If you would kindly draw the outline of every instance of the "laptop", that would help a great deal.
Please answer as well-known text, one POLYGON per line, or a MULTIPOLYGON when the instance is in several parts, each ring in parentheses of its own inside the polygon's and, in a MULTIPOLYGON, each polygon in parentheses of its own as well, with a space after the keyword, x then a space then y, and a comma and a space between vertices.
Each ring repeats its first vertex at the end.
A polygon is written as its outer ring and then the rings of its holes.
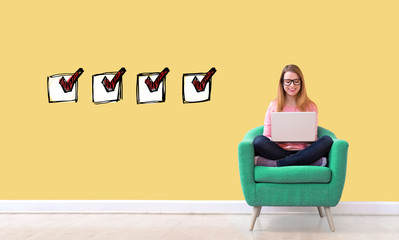
POLYGON ((316 112, 271 112, 271 140, 275 142, 313 142, 317 140, 316 131, 316 112))

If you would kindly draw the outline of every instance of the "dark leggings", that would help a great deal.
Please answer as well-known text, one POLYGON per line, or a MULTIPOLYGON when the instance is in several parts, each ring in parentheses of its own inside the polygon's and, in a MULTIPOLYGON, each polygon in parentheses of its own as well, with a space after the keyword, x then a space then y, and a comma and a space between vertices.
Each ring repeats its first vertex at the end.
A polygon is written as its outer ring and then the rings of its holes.
POLYGON ((262 135, 255 137, 253 143, 254 147, 256 156, 260 156, 268 159, 277 161, 277 166, 303 165, 307 165, 323 157, 327 156, 333 143, 332 137, 327 136, 323 136, 306 148, 302 150, 295 152, 286 150, 282 148, 274 142, 273 142, 268 138, 262 135))

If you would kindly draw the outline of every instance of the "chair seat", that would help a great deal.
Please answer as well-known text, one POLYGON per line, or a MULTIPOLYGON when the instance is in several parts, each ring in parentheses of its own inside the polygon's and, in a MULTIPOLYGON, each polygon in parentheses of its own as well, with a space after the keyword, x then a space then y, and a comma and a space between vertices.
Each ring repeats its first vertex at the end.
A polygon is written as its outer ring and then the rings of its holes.
POLYGON ((314 166, 297 166, 275 167, 270 167, 256 166, 254 170, 254 174, 255 182, 262 183, 329 183, 331 179, 331 172, 330 168, 326 167, 314 166))

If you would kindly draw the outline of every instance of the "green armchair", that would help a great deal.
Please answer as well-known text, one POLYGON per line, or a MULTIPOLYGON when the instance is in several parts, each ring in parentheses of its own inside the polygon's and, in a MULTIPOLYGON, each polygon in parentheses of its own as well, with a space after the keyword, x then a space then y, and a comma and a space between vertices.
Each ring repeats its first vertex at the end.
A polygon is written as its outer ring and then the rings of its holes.
POLYGON ((330 136, 334 141, 329 154, 327 167, 313 166, 261 167, 263 166, 254 166, 254 148, 252 142, 255 137, 263 134, 263 125, 248 131, 238 146, 238 151, 239 169, 241 184, 245 199, 248 205, 253 206, 253 210, 250 227, 250 231, 252 231, 256 220, 259 216, 262 206, 313 206, 317 207, 320 217, 324 217, 323 206, 325 211, 331 231, 335 231, 330 208, 336 206, 340 200, 345 182, 347 161, 348 143, 344 140, 340 140, 330 131, 319 126, 318 129, 318 137, 326 135, 330 136))

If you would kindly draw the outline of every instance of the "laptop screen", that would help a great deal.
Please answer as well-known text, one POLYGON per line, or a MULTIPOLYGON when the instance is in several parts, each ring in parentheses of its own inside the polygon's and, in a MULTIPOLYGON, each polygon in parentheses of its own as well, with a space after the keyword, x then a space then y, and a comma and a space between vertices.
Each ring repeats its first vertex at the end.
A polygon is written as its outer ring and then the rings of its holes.
POLYGON ((271 115, 271 140, 277 142, 312 142, 317 139, 316 132, 316 112, 272 112, 271 115))

